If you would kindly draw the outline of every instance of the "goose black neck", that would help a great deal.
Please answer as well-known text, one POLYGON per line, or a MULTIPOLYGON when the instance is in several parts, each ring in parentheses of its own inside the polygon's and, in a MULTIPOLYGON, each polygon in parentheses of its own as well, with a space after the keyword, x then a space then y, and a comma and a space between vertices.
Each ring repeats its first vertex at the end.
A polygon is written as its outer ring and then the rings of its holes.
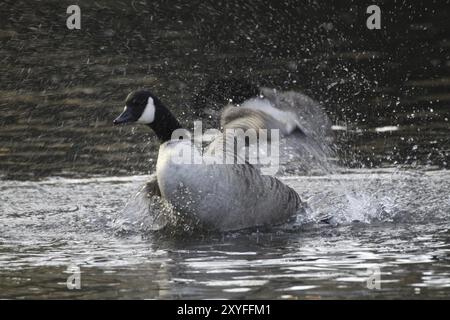
POLYGON ((164 106, 160 103, 156 104, 155 117, 154 121, 148 126, 154 131, 161 143, 167 142, 167 141, 171 140, 172 135, 173 131, 177 130, 182 128, 180 124, 173 114, 164 106))

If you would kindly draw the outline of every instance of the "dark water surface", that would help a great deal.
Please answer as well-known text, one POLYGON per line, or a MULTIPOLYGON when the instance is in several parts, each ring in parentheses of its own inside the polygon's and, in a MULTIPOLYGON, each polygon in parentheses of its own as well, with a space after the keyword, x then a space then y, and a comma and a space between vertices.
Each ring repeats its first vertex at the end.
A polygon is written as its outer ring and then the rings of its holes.
POLYGON ((369 298, 449 298, 450 288, 450 156, 450 44, 449 1, 376 1, 382 11, 382 30, 372 32, 365 27, 366 9, 373 1, 287 1, 270 3, 259 1, 78 1, 82 11, 82 30, 70 31, 65 27, 66 9, 73 1, 3 1, 0 9, 0 298, 280 298, 284 299, 369 298), (190 129, 195 118, 205 120, 204 128, 217 125, 217 111, 230 99, 237 99, 246 83, 280 89, 302 91, 322 103, 335 126, 340 159, 344 169, 339 173, 313 177, 292 176, 283 178, 308 202, 310 209, 293 223, 270 230, 250 231, 180 240, 143 233, 139 224, 127 235, 120 234, 124 206, 146 180, 155 163, 157 141, 148 128, 112 127, 112 120, 121 111, 126 93, 142 86, 155 92, 190 129), (81 290, 66 289, 67 267, 73 265, 81 267, 81 290), (380 269, 381 289, 367 289, 368 270, 380 269), (318 223, 318 216, 332 215, 331 224, 318 223))
POLYGON ((382 11, 382 30, 367 30, 365 10, 372 1, 289 1, 268 3, 261 1, 79 1, 83 17, 81 30, 70 31, 66 27, 66 9, 71 1, 5 1, 0 4, 0 169, 7 178, 31 178, 51 175, 86 176, 92 174, 121 175, 149 173, 148 151, 154 155, 157 145, 153 135, 145 128, 115 128, 111 126, 112 119, 121 111, 125 97, 132 90, 143 87, 153 90, 190 129, 194 119, 209 120, 209 109, 218 109, 237 94, 234 89, 244 79, 256 85, 304 92, 322 103, 335 124, 347 129, 337 132, 343 164, 354 167, 405 164, 421 164, 448 168, 450 144, 449 136, 450 100, 450 25, 448 21, 449 1, 378 1, 382 11), (398 126, 398 131, 376 132, 376 127, 398 126))

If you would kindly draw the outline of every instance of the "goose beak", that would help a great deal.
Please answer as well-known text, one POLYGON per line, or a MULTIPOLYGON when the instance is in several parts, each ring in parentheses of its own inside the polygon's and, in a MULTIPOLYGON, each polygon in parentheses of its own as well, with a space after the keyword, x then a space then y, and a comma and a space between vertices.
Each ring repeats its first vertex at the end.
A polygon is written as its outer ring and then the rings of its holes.
POLYGON ((135 120, 133 116, 127 107, 113 122, 114 125, 122 124, 130 122, 134 122, 135 120))

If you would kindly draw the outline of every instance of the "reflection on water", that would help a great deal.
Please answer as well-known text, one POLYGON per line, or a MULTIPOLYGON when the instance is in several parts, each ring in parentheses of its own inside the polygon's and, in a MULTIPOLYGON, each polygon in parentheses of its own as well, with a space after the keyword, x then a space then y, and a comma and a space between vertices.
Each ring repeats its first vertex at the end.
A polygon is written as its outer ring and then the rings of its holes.
POLYGON ((299 217, 296 222, 269 230, 246 231, 180 240, 140 233, 119 236, 115 231, 114 221, 119 215, 130 195, 137 191, 146 177, 73 179, 52 178, 38 182, 4 181, 1 186, 0 219, 0 298, 50 298, 65 297, 94 298, 275 298, 291 299, 298 298, 314 299, 337 298, 447 298, 450 291, 450 225, 448 221, 450 210, 450 173, 446 171, 364 171, 358 170, 336 175, 317 177, 289 177, 284 180, 296 189, 311 205, 306 217, 299 217), (66 289, 67 269, 70 264, 80 265, 82 290, 71 290, 66 289), (368 271, 375 267, 380 268, 381 290, 367 288, 368 271), (314 218, 327 214, 335 216, 328 224, 320 223, 314 218))

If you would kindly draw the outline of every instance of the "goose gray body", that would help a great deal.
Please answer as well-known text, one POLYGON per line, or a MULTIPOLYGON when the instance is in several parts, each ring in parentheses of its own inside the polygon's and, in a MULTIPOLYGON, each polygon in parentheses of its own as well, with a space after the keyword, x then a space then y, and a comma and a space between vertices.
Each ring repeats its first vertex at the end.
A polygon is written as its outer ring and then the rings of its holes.
POLYGON ((245 164, 179 164, 172 159, 179 154, 180 146, 191 143, 186 141, 170 141, 161 145, 156 168, 158 185, 162 196, 180 212, 186 214, 194 216, 209 228, 224 231, 235 230, 258 226, 280 224, 293 215, 302 207, 302 203, 297 193, 274 177, 261 175, 259 171, 251 165, 245 164))

